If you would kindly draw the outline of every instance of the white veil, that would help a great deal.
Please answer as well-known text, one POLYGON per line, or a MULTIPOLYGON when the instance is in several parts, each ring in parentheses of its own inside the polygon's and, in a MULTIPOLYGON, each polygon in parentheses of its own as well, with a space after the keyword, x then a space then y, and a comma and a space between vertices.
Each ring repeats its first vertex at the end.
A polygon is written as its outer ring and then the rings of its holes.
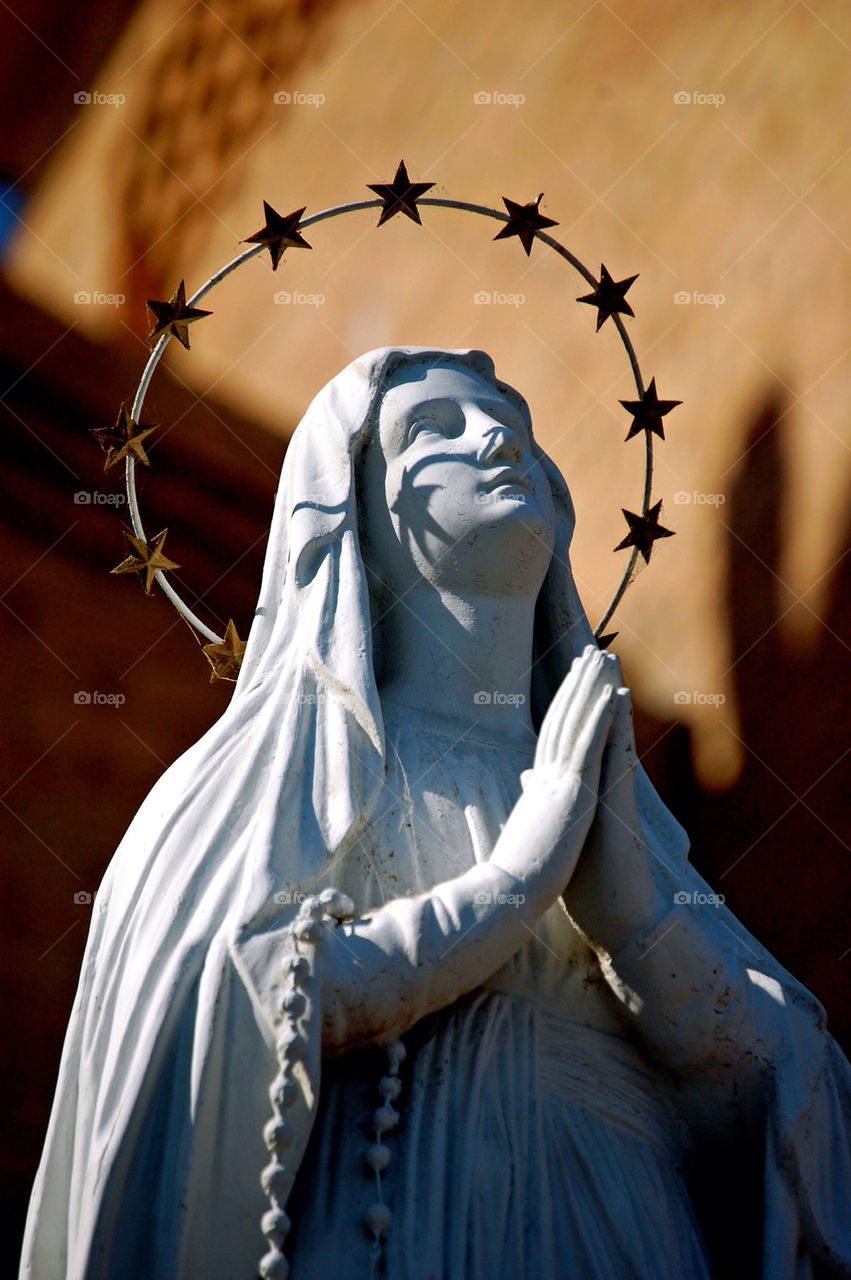
MULTIPOLYGON (((376 350, 351 363, 312 401, 287 450, 273 517, 259 599, 234 696, 219 721, 157 781, 111 861, 99 892, 60 1067, 56 1098, 30 1210, 21 1274, 35 1280, 82 1280, 125 1274, 154 1279, 245 1275, 246 1222, 256 1224, 256 1258, 264 1251, 258 1220, 267 1206, 258 1179, 268 1157, 261 1133, 270 1113, 267 1089, 276 1071, 274 993, 257 991, 247 958, 258 940, 284 939, 297 911, 297 894, 333 885, 336 866, 381 793, 384 757, 383 721, 373 669, 369 593, 358 537, 356 467, 388 375, 401 363, 424 359, 460 362, 486 377, 528 413, 523 398, 496 380, 491 359, 485 353, 408 347, 376 350)), ((539 454, 552 487, 557 516, 556 550, 536 609, 533 708, 540 719, 571 661, 593 639, 567 561, 574 516, 567 488, 552 461, 539 454)), ((826 1036, 815 1037, 821 1006, 722 908, 713 910, 710 926, 721 944, 777 983, 818 1044, 778 1102, 785 1166, 791 1168, 790 1139, 811 1114, 810 1084, 823 1070, 826 1036)), ((687 840, 641 770, 642 818, 676 854, 666 875, 672 889, 709 890, 687 863, 687 840)), ((315 1031, 310 1083, 293 1152, 296 1163, 308 1138, 320 1082, 315 1031)), ((817 1195, 810 1215, 818 1238, 838 1239, 837 1211, 817 1195)), ((792 1178, 816 1185, 815 1169, 792 1178)))

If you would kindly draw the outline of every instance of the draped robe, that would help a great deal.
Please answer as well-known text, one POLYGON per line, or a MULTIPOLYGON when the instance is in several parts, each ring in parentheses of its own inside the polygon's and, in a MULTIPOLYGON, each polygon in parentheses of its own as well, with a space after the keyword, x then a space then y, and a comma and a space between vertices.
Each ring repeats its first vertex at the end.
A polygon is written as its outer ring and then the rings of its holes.
MULTIPOLYGON (((264 1244, 258 1223, 267 1205, 260 1183, 280 1015, 281 967, 300 894, 334 884, 352 894, 358 915, 317 958, 363 1012, 374 998, 345 960, 371 919, 389 921, 395 949, 385 966, 418 997, 416 979, 428 954, 485 927, 496 911, 471 900, 464 875, 487 874, 487 856, 519 785, 520 761, 490 769, 499 797, 473 802, 489 752, 472 748, 456 793, 447 778, 414 808, 424 820, 435 803, 439 824, 467 823, 452 859, 434 861, 447 840, 422 840, 382 888, 366 873, 363 852, 389 854, 384 839, 368 844, 397 797, 398 778, 373 670, 368 590, 358 542, 356 467, 388 372, 406 361, 443 355, 479 372, 526 410, 483 353, 400 348, 368 353, 331 381, 311 404, 288 449, 275 509, 260 597, 235 695, 221 719, 164 774, 141 807, 105 874, 96 902, 26 1232, 21 1275, 36 1280, 102 1280, 125 1274, 144 1280, 208 1280, 254 1276, 264 1244)), ((623 974, 638 972, 635 956, 604 962, 578 951, 559 906, 534 928, 539 937, 479 989, 399 1028, 412 1050, 388 1187, 398 1196, 386 1260, 396 1277, 485 1275, 493 1260, 487 1237, 498 1220, 509 1255, 537 1276, 539 1257, 612 1258, 630 1242, 647 1273, 659 1243, 633 1200, 653 1163, 672 1222, 694 1221, 678 1190, 691 1135, 737 1126, 744 1110, 749 1147, 763 1153, 757 1222, 763 1280, 808 1280, 815 1260, 832 1275, 851 1275, 849 1231, 849 1066, 825 1029, 823 1009, 722 906, 674 906, 679 961, 721 965, 731 992, 722 1023, 742 1062, 745 1101, 710 1055, 696 1071, 685 1050, 707 1036, 713 1013, 686 997, 675 1011, 653 1008, 653 964, 670 960, 662 934, 642 975, 651 999, 638 998, 623 974), (422 1180, 426 1179, 429 1221, 442 1236, 430 1270, 418 1271, 414 1221, 422 1180), (622 1180, 609 1141, 623 1144, 628 1126, 645 1130, 644 1160, 622 1180), (558 1200, 584 1159, 594 1163, 594 1182, 564 1226, 558 1200), (594 1244, 612 1202, 634 1222, 614 1244, 594 1244), (601 1079, 601 1106, 589 1105, 588 1074, 601 1079), (580 967, 597 1004, 572 992, 580 967), (542 1169, 540 1200, 525 1175, 542 1169), (483 1144, 459 1160, 470 1133, 483 1144), (551 1107, 546 1134, 531 1124, 551 1107), (470 1272, 454 1269, 469 1248, 470 1272), (466 1100, 472 1128, 460 1129, 466 1100), (430 1138, 416 1119, 433 1118, 430 1138), (455 1045, 463 1058, 453 1078, 455 1045)), ((306 1077, 294 1109, 292 1266, 296 1277, 308 1268, 315 1215, 336 1149, 353 1163, 359 1118, 346 1111, 347 1058, 356 1098, 372 1048, 346 1041, 345 1012, 328 1016, 319 996, 305 1015, 306 1077)), ((551 461, 541 454, 558 513, 555 553, 536 608, 534 694, 538 722, 570 663, 592 638, 571 577, 567 553, 574 519, 567 489, 551 461)), ((658 874, 670 896, 710 892, 687 862, 687 840, 638 768, 639 803, 644 836, 665 855, 658 874)), ((357 1245, 364 1173, 351 1168, 328 1214, 357 1245)), ((686 1234, 687 1275, 704 1280, 699 1236, 686 1234)), ((563 1276, 598 1275, 579 1260, 563 1276)), ((353 1255, 349 1276, 369 1275, 353 1255)))

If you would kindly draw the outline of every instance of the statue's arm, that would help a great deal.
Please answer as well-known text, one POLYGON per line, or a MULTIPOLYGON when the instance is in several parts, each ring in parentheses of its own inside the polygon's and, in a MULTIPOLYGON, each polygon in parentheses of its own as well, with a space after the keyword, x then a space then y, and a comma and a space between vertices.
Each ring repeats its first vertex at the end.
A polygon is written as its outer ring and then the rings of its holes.
POLYGON ((639 928, 628 941, 616 947, 598 940, 596 949, 601 968, 628 1021, 655 1055, 680 1074, 710 1068, 729 1073, 730 1082, 769 1066, 772 1057, 771 1036, 765 1036, 766 989, 755 982, 746 965, 728 949, 723 949, 701 918, 701 911, 688 905, 674 903, 651 928, 639 928))
MULTIPOLYGON (((529 784, 507 820, 491 859, 416 896, 393 899, 373 911, 341 924, 319 926, 315 944, 315 971, 318 978, 324 1051, 337 1052, 355 1045, 397 1037, 424 1016, 446 1006, 484 982, 531 937, 536 919, 555 901, 579 853, 593 813, 597 793, 577 777, 571 804, 564 804, 564 830, 535 856, 529 830, 547 799, 547 779, 529 784)), ((235 941, 236 960, 255 1002, 270 1028, 275 1024, 280 997, 282 965, 287 951, 287 927, 257 929, 247 926, 235 941)))
POLYGON ((626 1018, 651 1050, 679 1071, 712 1066, 735 1073, 769 1061, 770 1045, 761 1043, 759 1030, 766 994, 731 948, 720 945, 718 929, 707 927, 709 907, 682 901, 658 869, 677 865, 677 852, 663 847, 663 837, 656 835, 651 847, 647 825, 640 822, 635 783, 635 751, 628 691, 619 692, 609 745, 603 762, 598 811, 580 860, 563 897, 570 917, 595 954, 626 1018))
MULTIPOLYGON (((507 962, 530 937, 537 919, 555 902, 573 872, 594 815, 602 757, 613 714, 614 668, 610 657, 591 647, 577 660, 552 706, 544 746, 488 860, 416 897, 394 899, 375 911, 324 932, 316 948, 325 1047, 332 1050, 399 1035, 422 1017, 449 1004, 476 987, 507 962)), ((281 929, 246 927, 235 941, 235 955, 258 1008, 270 1024, 275 1021, 283 954, 281 929)))
POLYGON ((393 900, 369 916, 337 929, 322 950, 323 1042, 337 1050, 362 1041, 398 1035, 424 1016, 446 1006, 477 987, 501 967, 532 937, 536 920, 555 902, 575 867, 595 812, 603 752, 612 720, 616 665, 610 656, 590 646, 576 662, 553 703, 532 770, 487 863, 483 863, 417 897, 393 900))
POLYGON ((483 983, 528 941, 542 907, 541 887, 534 876, 515 876, 489 861, 416 897, 394 899, 372 914, 333 929, 322 942, 319 958, 322 988, 323 1046, 335 1052, 357 1044, 399 1036, 424 1016, 445 1007, 483 983))

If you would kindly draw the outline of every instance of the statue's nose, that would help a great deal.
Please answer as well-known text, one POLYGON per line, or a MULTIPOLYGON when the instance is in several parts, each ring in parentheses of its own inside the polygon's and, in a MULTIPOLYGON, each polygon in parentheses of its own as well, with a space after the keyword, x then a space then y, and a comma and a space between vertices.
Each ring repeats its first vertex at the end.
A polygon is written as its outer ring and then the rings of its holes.
POLYGON ((523 455, 521 440, 517 433, 504 424, 482 415, 481 432, 481 439, 478 456, 480 461, 489 465, 505 463, 521 464, 523 455))

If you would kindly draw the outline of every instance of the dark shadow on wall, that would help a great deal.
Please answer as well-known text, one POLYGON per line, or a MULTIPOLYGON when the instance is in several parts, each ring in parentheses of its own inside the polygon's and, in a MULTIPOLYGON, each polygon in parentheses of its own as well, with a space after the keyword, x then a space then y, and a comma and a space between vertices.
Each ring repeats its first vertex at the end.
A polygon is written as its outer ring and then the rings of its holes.
POLYGON ((772 395, 755 416, 749 435, 749 448, 719 514, 726 527, 728 562, 727 600, 733 680, 744 766, 736 783, 722 794, 702 788, 694 774, 689 731, 681 724, 666 725, 639 711, 635 720, 640 752, 660 793, 689 833, 694 864, 743 922, 826 1006, 831 1030, 848 1053, 851 1043, 851 753, 849 738, 851 684, 851 522, 828 580, 827 602, 810 644, 793 645, 780 619, 789 602, 781 593, 780 570, 781 539, 792 535, 783 521, 787 484, 783 435, 794 430, 795 420, 772 395))

